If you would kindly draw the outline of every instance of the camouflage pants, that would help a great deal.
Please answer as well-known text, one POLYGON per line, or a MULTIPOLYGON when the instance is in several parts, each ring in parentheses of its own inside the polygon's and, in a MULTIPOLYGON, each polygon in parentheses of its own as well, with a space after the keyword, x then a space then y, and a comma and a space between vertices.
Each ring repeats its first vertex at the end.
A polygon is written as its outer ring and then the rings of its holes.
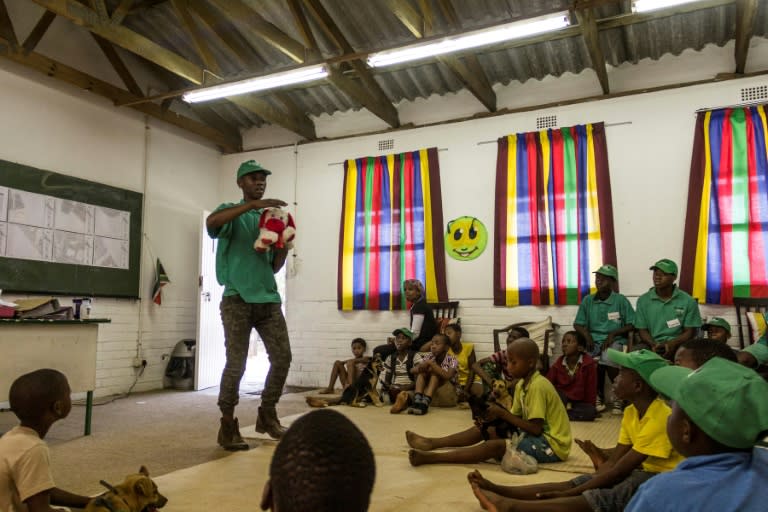
POLYGON ((270 368, 266 378, 265 387, 262 394, 262 407, 274 407, 279 400, 289 369, 292 358, 286 323, 281 310, 281 305, 277 303, 247 303, 238 295, 223 297, 220 306, 220 311, 225 334, 226 364, 222 374, 218 405, 223 412, 233 411, 239 400, 239 385, 245 371, 251 330, 255 328, 265 345, 270 363, 270 368))

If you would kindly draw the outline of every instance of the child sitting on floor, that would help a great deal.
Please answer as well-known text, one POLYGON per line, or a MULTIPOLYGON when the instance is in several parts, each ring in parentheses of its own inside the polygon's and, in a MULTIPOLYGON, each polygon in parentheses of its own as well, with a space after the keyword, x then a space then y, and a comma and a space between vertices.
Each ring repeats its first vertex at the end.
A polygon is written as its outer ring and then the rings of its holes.
POLYGON ((673 469, 683 458, 674 450, 666 433, 666 422, 671 410, 648 383, 653 372, 668 365, 667 361, 652 351, 644 350, 627 353, 608 348, 607 356, 621 367, 614 383, 614 392, 619 399, 628 400, 631 404, 624 411, 618 443, 608 456, 589 441, 578 443, 592 459, 597 471, 590 475, 583 475, 569 481, 525 486, 500 486, 486 480, 476 471, 469 474, 468 479, 478 499, 485 510, 560 511, 575 512, 580 511, 621 512, 641 484, 657 474, 673 469))
MULTIPOLYGON (((478 360, 472 367, 476 374, 481 378, 483 385, 483 396, 487 396, 493 390, 493 382, 496 380, 502 380, 506 381, 511 394, 513 392, 516 381, 509 372, 507 365, 507 348, 505 348, 492 354, 488 357, 478 360)), ((513 327, 509 330, 506 342, 507 347, 514 341, 523 338, 529 338, 529 333, 524 327, 513 327)))
POLYGON ((351 349, 354 357, 344 361, 338 360, 334 362, 328 387, 321 392, 321 394, 333 394, 335 385, 337 378, 344 389, 351 385, 365 368, 370 360, 370 358, 364 355, 367 345, 365 340, 361 338, 354 338, 351 343, 351 349))
POLYGON ((71 411, 70 387, 66 378, 61 372, 50 369, 41 369, 21 376, 12 383, 9 393, 10 407, 21 423, 0 438, 0 511, 14 511, 45 512, 54 510, 50 505, 84 508, 91 498, 64 491, 56 487, 51 473, 49 451, 44 439, 52 424, 66 417, 71 411))
POLYGON ((593 421, 597 414, 596 406, 597 388, 597 363, 586 351, 587 343, 586 339, 579 331, 569 331, 564 334, 562 341, 562 349, 563 353, 549 369, 547 377, 554 386, 566 406, 568 416, 571 421, 593 421))
POLYGON ((408 414, 422 415, 426 414, 434 399, 434 405, 438 407, 454 407, 457 403, 457 398, 455 390, 455 385, 458 363, 455 357, 448 354, 449 346, 449 338, 443 334, 435 334, 432 339, 431 352, 424 355, 421 363, 412 368, 411 373, 416 376, 414 402, 408 409, 408 414))
POLYGON ((538 346, 531 339, 524 338, 513 341, 507 349, 507 367, 512 377, 518 379, 511 411, 489 402, 484 421, 503 420, 516 432, 510 439, 498 438, 495 428, 487 430, 489 439, 484 441, 482 425, 476 425, 465 431, 440 438, 427 438, 410 431, 406 432, 407 443, 414 449, 408 451, 411 465, 443 463, 472 464, 492 459, 500 460, 502 469, 512 473, 531 473, 537 471, 537 462, 560 462, 568 457, 571 445, 571 431, 565 408, 551 383, 536 370, 539 354, 538 346), (449 447, 465 447, 445 452, 435 452, 431 450, 449 447))
POLYGON ((626 512, 694 510, 715 510, 720 512, 756 511, 765 509, 768 484, 768 449, 756 446, 768 433, 768 384, 754 372, 724 359, 715 357, 695 371, 677 367, 663 368, 651 376, 651 383, 659 392, 673 400, 672 413, 667 424, 667 432, 672 444, 686 459, 672 471, 655 477, 641 486, 627 507, 626 512))
POLYGON ((445 328, 445 335, 450 339, 450 345, 449 354, 454 356, 458 360, 457 377, 457 393, 459 402, 465 402, 472 395, 478 396, 482 394, 482 384, 472 368, 476 361, 476 356, 473 343, 466 342, 461 340, 462 334, 462 329, 459 323, 450 323, 445 328))
POLYGON ((687 341, 680 345, 675 355, 674 364, 694 370, 700 367, 707 361, 714 357, 720 357, 735 362, 737 361, 737 356, 733 349, 723 342, 715 338, 700 338, 687 341))
POLYGON ((334 411, 325 409, 311 412, 299 418, 292 424, 275 449, 269 468, 269 479, 265 484, 260 506, 262 510, 271 510, 277 512, 303 511, 322 512, 363 512, 368 510, 376 473, 374 454, 363 433, 345 416, 334 411))
POLYGON ((415 378, 411 371, 413 367, 420 364, 422 360, 422 355, 411 349, 413 334, 407 327, 394 330, 396 352, 390 355, 384 362, 384 369, 380 376, 380 394, 384 397, 388 397, 392 406, 389 413, 396 414, 404 410, 408 404, 412 403, 415 384, 415 378))

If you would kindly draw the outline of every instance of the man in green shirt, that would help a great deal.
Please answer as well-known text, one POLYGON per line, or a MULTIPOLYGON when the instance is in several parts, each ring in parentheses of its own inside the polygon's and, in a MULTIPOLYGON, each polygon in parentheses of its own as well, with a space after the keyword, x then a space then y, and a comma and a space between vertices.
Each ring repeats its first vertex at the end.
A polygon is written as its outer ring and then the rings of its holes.
MULTIPOLYGON (((598 372, 597 407, 598 411, 604 410, 605 397, 604 393, 606 372, 612 382, 618 374, 618 365, 608 360, 605 354, 605 348, 611 348, 622 351, 627 341, 626 335, 633 330, 635 312, 626 297, 614 291, 618 278, 618 271, 614 265, 604 265, 594 272, 596 293, 585 297, 580 304, 574 323, 574 329, 579 332, 586 338, 590 354, 599 361, 598 372)), ((622 401, 615 401, 613 409, 616 414, 622 414, 622 401)))
POLYGON ((243 200, 237 204, 223 203, 206 220, 208 235, 218 240, 216 262, 217 281, 225 287, 220 307, 225 336, 226 362, 222 375, 218 404, 222 414, 218 443, 227 450, 245 450, 249 448, 240 434, 238 421, 234 416, 234 410, 238 402, 240 382, 245 370, 251 330, 255 328, 263 341, 269 356, 270 366, 257 416, 256 431, 268 433, 273 438, 280 438, 285 430, 279 423, 275 407, 281 395, 291 361, 291 352, 286 323, 281 308, 281 299, 274 276, 286 262, 287 249, 274 249, 264 252, 257 252, 253 245, 259 234, 259 221, 263 208, 287 206, 284 201, 277 199, 263 199, 267 177, 272 173, 253 160, 242 163, 237 172, 237 183, 243 194, 243 200))
POLYGON ((674 285, 678 272, 676 263, 668 259, 662 259, 649 268, 653 271, 653 288, 638 298, 636 310, 635 326, 639 331, 640 339, 654 350, 668 359, 672 359, 679 345, 695 336, 697 330, 702 324, 698 304, 695 299, 674 285))

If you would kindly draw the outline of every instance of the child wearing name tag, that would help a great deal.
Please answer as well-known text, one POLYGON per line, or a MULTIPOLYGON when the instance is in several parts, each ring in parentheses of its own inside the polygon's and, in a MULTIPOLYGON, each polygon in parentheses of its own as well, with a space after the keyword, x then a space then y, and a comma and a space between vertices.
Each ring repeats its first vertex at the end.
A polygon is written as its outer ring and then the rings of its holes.
POLYGON ((677 264, 669 259, 661 259, 649 268, 653 271, 653 287, 638 298, 634 325, 638 329, 641 340, 653 350, 671 361, 677 349, 682 343, 693 338, 702 323, 697 301, 674 284, 678 273, 677 264))

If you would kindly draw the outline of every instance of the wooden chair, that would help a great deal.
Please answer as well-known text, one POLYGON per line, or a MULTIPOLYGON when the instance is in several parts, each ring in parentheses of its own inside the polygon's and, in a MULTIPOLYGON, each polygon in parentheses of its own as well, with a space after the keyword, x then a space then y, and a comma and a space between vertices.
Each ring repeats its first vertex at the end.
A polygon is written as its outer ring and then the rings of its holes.
MULTIPOLYGON (((540 371, 545 374, 548 370, 550 365, 549 354, 550 339, 554 340, 554 334, 560 328, 559 324, 552 322, 552 329, 548 329, 545 331, 543 349, 540 355, 540 371)), ((537 322, 520 322, 512 324, 500 329, 493 329, 494 348, 494 352, 500 351, 502 346, 499 335, 504 334, 504 346, 506 349, 506 339, 509 333, 509 331, 516 327, 526 327, 537 322)))
POLYGON ((733 303, 736 309, 736 313, 738 324, 738 332, 740 349, 744 349, 748 345, 754 344, 757 340, 755 340, 747 318, 747 312, 754 312, 763 313, 768 311, 768 297, 757 298, 737 297, 733 297, 733 303))

